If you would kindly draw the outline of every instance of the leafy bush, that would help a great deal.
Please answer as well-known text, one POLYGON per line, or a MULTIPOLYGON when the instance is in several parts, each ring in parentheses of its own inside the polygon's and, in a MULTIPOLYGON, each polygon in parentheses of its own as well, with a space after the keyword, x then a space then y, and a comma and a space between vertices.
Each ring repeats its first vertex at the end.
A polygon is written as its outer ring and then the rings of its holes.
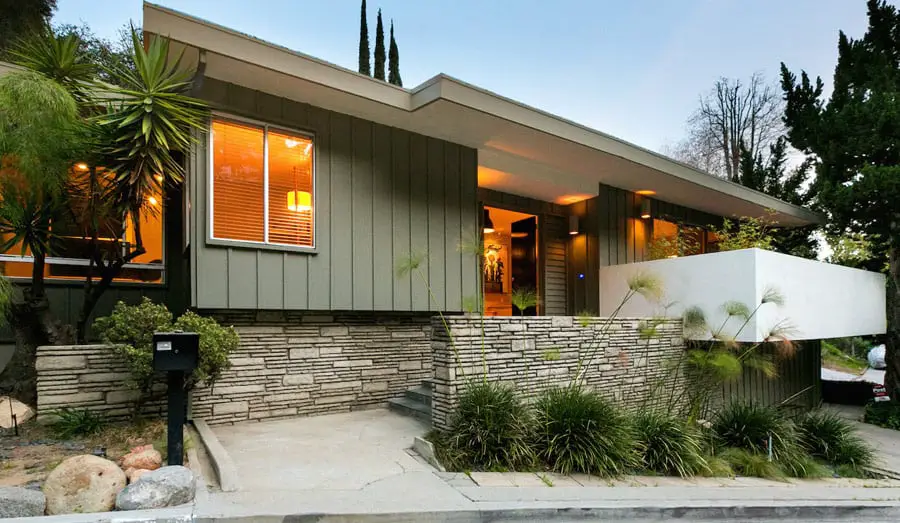
POLYGON ((751 248, 757 248, 765 250, 774 250, 774 237, 772 233, 772 222, 766 219, 747 217, 743 217, 736 221, 725 219, 722 227, 714 231, 718 240, 717 244, 719 251, 728 251, 751 248))
POLYGON ((550 468, 561 473, 582 472, 604 476, 617 475, 637 466, 639 461, 633 427, 628 416, 595 392, 574 385, 549 389, 540 396, 536 404, 536 430, 537 454, 550 468))
POLYGON ((758 475, 753 472, 764 470, 768 475, 761 477, 778 477, 774 468, 764 469, 758 462, 760 458, 768 461, 770 436, 772 460, 783 473, 792 477, 820 477, 827 474, 826 470, 811 457, 800 443, 800 437, 794 423, 775 408, 746 402, 733 402, 716 417, 712 427, 718 444, 721 448, 742 450, 756 456, 752 458, 724 451, 721 456, 732 456, 727 459, 737 472, 747 475, 758 475))
POLYGON ((634 425, 642 468, 665 475, 691 476, 700 472, 707 468, 707 464, 701 453, 702 441, 699 431, 671 414, 657 410, 647 410, 637 414, 634 419, 634 425))
POLYGON ((56 418, 48 426, 50 430, 56 438, 63 439, 68 439, 78 436, 88 436, 98 434, 106 423, 105 420, 101 414, 85 409, 75 409, 66 407, 53 413, 56 418))
POLYGON ((121 357, 127 366, 131 375, 133 385, 144 393, 148 393, 153 384, 154 372, 152 366, 152 341, 154 332, 162 332, 171 331, 173 316, 164 305, 154 303, 145 296, 140 304, 131 306, 120 301, 115 306, 110 316, 98 318, 93 325, 94 331, 104 343, 109 345, 112 351, 121 357))
POLYGON ((864 415, 864 422, 895 430, 900 430, 900 402, 896 401, 888 402, 872 402, 866 405, 864 415))
POLYGON ((92 326, 103 342, 111 347, 112 351, 121 357, 129 369, 132 385, 143 393, 134 409, 138 415, 142 404, 150 392, 154 382, 155 374, 152 367, 153 353, 152 341, 154 332, 181 331, 199 333, 199 358, 198 367, 187 379, 186 388, 190 389, 198 383, 213 384, 230 365, 229 356, 238 346, 239 338, 233 327, 222 327, 214 319, 203 317, 189 311, 173 322, 173 316, 164 305, 154 303, 145 296, 139 305, 128 305, 119 301, 110 316, 98 318, 92 326))
POLYGON ((874 459, 873 449, 858 435, 852 423, 831 412, 823 410, 816 410, 801 416, 798 420, 797 425, 801 444, 811 456, 822 459, 836 466, 846 465, 859 470, 863 469, 871 465, 874 459))
POLYGON ((448 430, 432 439, 438 449, 439 457, 447 468, 454 470, 520 470, 532 467, 536 461, 531 442, 531 418, 529 410, 520 400, 512 387, 503 383, 474 380, 469 382, 459 397, 459 403, 450 420, 450 426, 448 430))

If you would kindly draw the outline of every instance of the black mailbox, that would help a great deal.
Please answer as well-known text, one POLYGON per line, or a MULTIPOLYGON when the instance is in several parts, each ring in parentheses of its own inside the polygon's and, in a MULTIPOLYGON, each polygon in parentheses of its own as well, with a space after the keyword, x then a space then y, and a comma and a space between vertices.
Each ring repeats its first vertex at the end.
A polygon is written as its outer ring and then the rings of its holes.
POLYGON ((159 371, 192 371, 197 368, 199 355, 199 335, 195 333, 188 333, 175 332, 171 333, 153 333, 153 369, 159 371))

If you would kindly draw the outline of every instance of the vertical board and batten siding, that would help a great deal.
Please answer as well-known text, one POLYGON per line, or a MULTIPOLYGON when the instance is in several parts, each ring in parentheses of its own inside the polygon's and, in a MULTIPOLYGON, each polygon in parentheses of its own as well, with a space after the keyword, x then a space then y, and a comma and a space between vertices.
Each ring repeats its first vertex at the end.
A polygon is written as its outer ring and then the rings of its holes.
POLYGON ((458 245, 463 231, 477 228, 477 153, 472 149, 212 79, 205 78, 199 97, 208 101, 216 111, 315 134, 315 253, 292 252, 251 245, 209 245, 208 200, 209 175, 207 138, 202 135, 190 160, 191 220, 191 305, 201 309, 242 309, 383 311, 461 311, 464 296, 476 293, 477 267, 473 256, 459 252, 458 245), (412 253, 428 254, 422 268, 436 297, 434 304, 424 284, 414 275, 397 276, 395 268, 412 253))
POLYGON ((478 197, 482 205, 535 215, 538 219, 538 231, 539 311, 540 315, 564 315, 569 314, 567 307, 568 286, 567 281, 567 251, 568 233, 567 228, 568 210, 566 206, 484 188, 479 188, 478 197))
POLYGON ((745 368, 741 378, 733 382, 723 385, 720 401, 724 403, 729 401, 742 400, 758 402, 767 405, 782 405, 793 408, 806 409, 818 406, 821 400, 821 340, 810 340, 796 343, 794 355, 787 357, 778 357, 771 348, 760 348, 775 358, 777 377, 769 378, 756 369, 745 368))

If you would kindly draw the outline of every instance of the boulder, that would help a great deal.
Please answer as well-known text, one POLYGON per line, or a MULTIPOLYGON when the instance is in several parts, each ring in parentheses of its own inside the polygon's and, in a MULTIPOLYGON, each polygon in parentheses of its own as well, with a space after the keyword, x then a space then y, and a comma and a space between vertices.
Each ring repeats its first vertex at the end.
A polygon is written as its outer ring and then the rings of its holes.
POLYGON ((13 428, 13 424, 12 415, 15 415, 17 424, 22 425, 27 421, 34 417, 34 411, 27 405, 11 397, 5 396, 0 398, 0 428, 8 429, 13 428))
POLYGON ((0 518, 21 518, 28 517, 43 516, 45 511, 46 501, 44 494, 38 491, 19 487, 0 487, 0 518))
POLYGON ((195 478, 190 470, 182 466, 168 466, 145 473, 119 493, 116 499, 116 506, 117 510, 155 509, 179 505, 191 502, 194 498, 196 487, 195 478))
POLYGON ((121 458, 122 469, 127 470, 131 468, 136 469, 156 470, 162 466, 162 458, 161 453, 153 448, 153 445, 145 445, 134 448, 127 454, 121 458))
POLYGON ((112 461, 94 455, 78 455, 66 459, 49 474, 43 486, 43 491, 47 501, 47 514, 89 513, 109 511, 114 508, 116 496, 126 485, 126 474, 112 461))
POLYGON ((142 469, 130 468, 124 471, 129 483, 133 483, 134 482, 143 475, 151 471, 147 469, 142 469))

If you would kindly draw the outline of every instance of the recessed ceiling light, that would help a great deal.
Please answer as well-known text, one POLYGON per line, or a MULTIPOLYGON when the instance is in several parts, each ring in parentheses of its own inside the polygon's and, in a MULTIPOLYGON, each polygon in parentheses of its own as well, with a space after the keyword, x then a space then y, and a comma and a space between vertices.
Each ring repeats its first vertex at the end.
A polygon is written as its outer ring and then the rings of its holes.
POLYGON ((656 194, 656 191, 647 189, 645 190, 639 190, 635 191, 636 194, 643 195, 647 196, 656 194))

